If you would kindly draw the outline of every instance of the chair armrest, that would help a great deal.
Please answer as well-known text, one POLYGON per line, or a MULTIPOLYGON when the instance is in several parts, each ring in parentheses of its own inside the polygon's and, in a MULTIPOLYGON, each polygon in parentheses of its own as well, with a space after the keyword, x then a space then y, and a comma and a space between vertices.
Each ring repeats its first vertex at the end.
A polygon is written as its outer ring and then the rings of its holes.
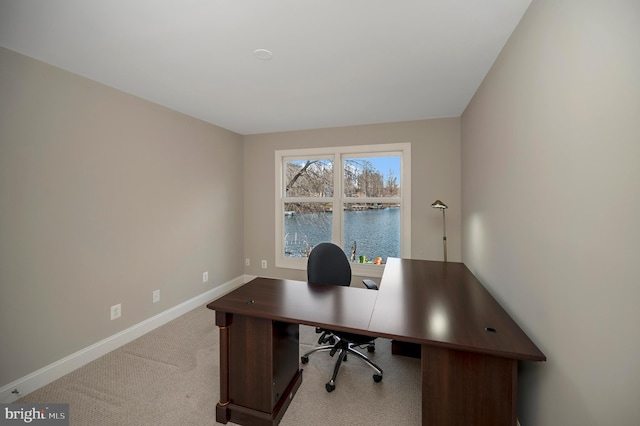
POLYGON ((374 290, 378 290, 378 287, 374 281, 367 279, 365 279, 361 282, 368 288, 366 289, 374 290))

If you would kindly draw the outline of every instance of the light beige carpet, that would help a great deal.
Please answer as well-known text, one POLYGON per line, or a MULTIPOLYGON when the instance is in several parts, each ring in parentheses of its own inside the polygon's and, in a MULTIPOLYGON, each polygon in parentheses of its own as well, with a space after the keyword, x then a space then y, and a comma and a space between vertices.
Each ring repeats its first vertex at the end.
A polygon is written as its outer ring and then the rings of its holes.
MULTIPOLYGON (((219 373, 218 330, 215 325, 214 312, 204 307, 200 307, 139 338, 20 399, 17 403, 70 403, 70 424, 76 426, 133 426, 164 425, 168 426, 193 425, 211 426, 215 424, 215 405, 219 398, 219 373)), ((312 355, 308 364, 300 366, 304 369, 302 384, 280 424, 284 426, 317 425, 419 425, 421 421, 420 360, 390 355, 390 340, 376 339, 376 353, 368 355, 384 370, 384 379, 378 384, 372 380, 373 371, 364 363, 352 357, 342 366, 336 382, 336 389, 331 393, 326 392, 324 385, 330 379, 335 360, 326 351, 312 355)), ((317 335, 312 327, 300 326, 300 354, 316 345, 317 335)))

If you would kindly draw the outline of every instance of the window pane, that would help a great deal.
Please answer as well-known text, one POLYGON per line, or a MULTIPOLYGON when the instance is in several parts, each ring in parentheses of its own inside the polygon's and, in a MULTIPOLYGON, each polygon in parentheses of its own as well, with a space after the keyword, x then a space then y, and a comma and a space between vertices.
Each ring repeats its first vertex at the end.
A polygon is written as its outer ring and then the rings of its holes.
POLYGON ((333 216, 331 203, 285 203, 284 232, 284 257, 307 257, 313 247, 322 242, 328 242, 332 241, 332 218, 333 216))
POLYGON ((360 204, 345 204, 344 217, 344 236, 343 248, 350 256, 352 261, 359 262, 362 255, 365 257, 367 263, 375 263, 378 256, 382 264, 386 262, 388 257, 400 257, 400 208, 396 205, 384 205, 375 203, 362 203, 360 204))
POLYGON ((400 168, 401 162, 399 156, 387 156, 383 157, 370 157, 344 158, 344 196, 349 197, 396 197, 400 195, 400 168))
POLYGON ((329 197, 333 196, 333 161, 329 159, 318 159, 314 160, 294 160, 285 162, 285 177, 284 181, 285 197, 329 197))

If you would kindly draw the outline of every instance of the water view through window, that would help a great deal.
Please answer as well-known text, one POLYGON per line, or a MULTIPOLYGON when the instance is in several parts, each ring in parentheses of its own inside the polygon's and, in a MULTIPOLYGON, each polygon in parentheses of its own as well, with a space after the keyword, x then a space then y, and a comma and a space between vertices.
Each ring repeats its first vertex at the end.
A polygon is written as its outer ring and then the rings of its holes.
MULTIPOLYGON (((373 263, 377 257, 381 258, 382 263, 386 263, 387 257, 400 257, 400 208, 369 205, 361 205, 344 211, 344 240, 342 246, 349 259, 358 262, 361 256, 365 256, 367 261, 373 263), (355 255, 352 254, 355 241, 355 255)), ((291 210, 284 217, 285 241, 285 256, 290 257, 307 257, 311 249, 316 245, 322 242, 331 241, 331 225, 333 212, 329 211, 321 213, 296 213, 291 210)))

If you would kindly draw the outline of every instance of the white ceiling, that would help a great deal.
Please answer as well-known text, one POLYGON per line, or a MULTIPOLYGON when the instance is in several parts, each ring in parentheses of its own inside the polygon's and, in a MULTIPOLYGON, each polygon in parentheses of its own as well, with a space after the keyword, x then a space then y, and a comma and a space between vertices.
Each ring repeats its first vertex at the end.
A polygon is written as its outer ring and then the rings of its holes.
POLYGON ((0 0, 0 45, 7 48, 241 134, 245 134, 460 116, 532 0, 52 0, 0 0), (268 49, 274 54, 271 60, 256 59, 255 49, 268 49))

